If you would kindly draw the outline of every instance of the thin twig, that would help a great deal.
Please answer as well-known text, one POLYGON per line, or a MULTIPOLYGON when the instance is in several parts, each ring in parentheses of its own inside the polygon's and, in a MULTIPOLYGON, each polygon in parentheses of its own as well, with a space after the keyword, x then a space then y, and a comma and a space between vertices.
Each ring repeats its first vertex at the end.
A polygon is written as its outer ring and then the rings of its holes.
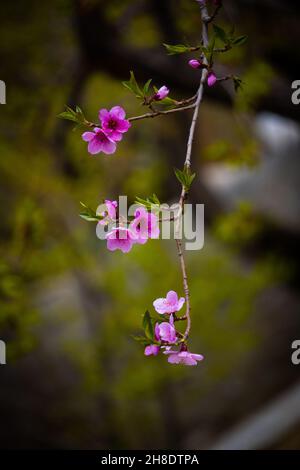
POLYGON ((165 115, 177 112, 191 109, 195 108, 195 105, 197 104, 191 104, 193 105, 184 106, 168 110, 160 111, 156 111, 151 113, 147 113, 142 115, 128 118, 128 121, 135 121, 149 118, 153 118, 161 115, 165 115))
MULTIPOLYGON (((190 129, 184 166, 189 169, 191 165, 191 161, 192 149, 195 131, 199 110, 203 95, 204 84, 206 80, 208 72, 205 67, 202 71, 200 83, 195 104, 194 112, 190 129)), ((190 302, 190 297, 188 281, 184 257, 183 255, 182 244, 181 240, 177 239, 176 240, 177 249, 182 273, 186 304, 186 312, 184 316, 179 319, 186 319, 187 323, 186 329, 184 335, 184 341, 188 338, 191 326, 191 317, 190 313, 191 309, 190 302)), ((207 22, 208 14, 205 3, 201 8, 202 30, 202 40, 204 47, 207 47, 209 42, 208 33, 208 20, 207 22)), ((183 213, 184 200, 185 201, 188 193, 183 184, 179 203, 183 213)))
POLYGON ((190 302, 190 298, 188 282, 186 269, 185 262, 182 249, 182 243, 180 239, 176 239, 176 242, 178 254, 180 261, 181 268, 183 279, 183 284, 186 302, 186 311, 185 318, 177 318, 177 320, 182 319, 186 319, 187 323, 186 329, 184 335, 184 339, 185 341, 188 337, 190 331, 191 325, 191 318, 190 313, 191 309, 190 302))
POLYGON ((214 13, 212 14, 206 22, 206 24, 212 23, 211 22, 215 19, 218 14, 219 11, 222 7, 222 3, 220 3, 215 9, 214 13))
MULTIPOLYGON (((195 108, 196 104, 197 103, 193 103, 193 104, 170 109, 168 110, 163 110, 155 111, 150 113, 146 113, 142 115, 127 118, 129 119, 127 120, 131 122, 150 118, 154 118, 158 116, 171 114, 172 113, 183 111, 195 108)), ((102 124, 92 122, 85 120, 84 125, 90 128, 100 127, 101 125, 102 124)), ((185 100, 186 103, 191 102, 194 98, 193 96, 192 98, 185 100)))

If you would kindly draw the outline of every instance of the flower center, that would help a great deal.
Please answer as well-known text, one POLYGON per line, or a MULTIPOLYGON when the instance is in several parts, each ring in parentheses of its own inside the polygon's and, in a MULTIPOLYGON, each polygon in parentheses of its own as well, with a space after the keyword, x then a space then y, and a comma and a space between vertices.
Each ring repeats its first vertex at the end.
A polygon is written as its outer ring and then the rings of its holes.
POLYGON ((101 143, 103 143, 107 141, 107 138, 105 134, 102 130, 98 131, 97 136, 97 137, 101 143))
POLYGON ((115 130, 117 127, 117 121, 113 119, 110 119, 108 123, 108 127, 113 130, 115 130))

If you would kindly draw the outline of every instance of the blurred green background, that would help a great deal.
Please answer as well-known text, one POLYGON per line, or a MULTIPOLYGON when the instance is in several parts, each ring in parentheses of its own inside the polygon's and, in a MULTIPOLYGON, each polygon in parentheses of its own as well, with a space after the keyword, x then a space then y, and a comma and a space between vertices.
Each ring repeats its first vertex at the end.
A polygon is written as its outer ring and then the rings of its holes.
MULTIPOLYGON (((186 253, 192 302, 191 351, 204 354, 206 360, 193 369, 168 365, 164 357, 145 358, 141 347, 130 338, 140 331, 143 312, 152 308, 152 302, 172 288, 182 294, 182 282, 174 242, 151 241, 145 246, 135 246, 129 255, 108 252, 104 243, 96 238, 95 227, 79 218, 80 200, 95 208, 103 198, 114 199, 125 193, 132 203, 136 196, 146 197, 155 192, 161 201, 174 202, 181 191, 172 169, 182 166, 191 116, 189 112, 134 124, 113 156, 90 156, 78 130, 73 132, 71 123, 57 119, 65 104, 81 106, 89 120, 96 120, 99 108, 121 104, 130 116, 143 112, 139 104, 121 84, 133 69, 141 83, 152 77, 156 86, 169 85, 172 98, 190 98, 197 88, 198 72, 189 68, 186 61, 193 56, 168 57, 161 43, 199 42, 200 28, 199 13, 196 1, 55 0, 48 2, 18 0, 1 2, 0 56, 1 76, 7 87, 7 104, 0 106, 0 338, 7 343, 7 364, 0 367, 0 447, 5 448, 96 448, 100 449, 209 448, 233 426, 256 413, 298 380, 300 369, 291 364, 291 342, 299 336, 299 214, 299 111, 291 102, 291 84, 298 69, 299 7, 292 2, 226 2, 217 23, 227 28, 235 22, 237 33, 250 35, 247 45, 221 57, 215 68, 219 77, 232 70, 244 79, 244 88, 236 97, 229 83, 208 90, 201 110, 192 160, 196 176, 190 201, 205 204, 206 237, 204 250, 186 253)), ((270 444, 275 447, 300 447, 300 425, 295 425, 270 444)))

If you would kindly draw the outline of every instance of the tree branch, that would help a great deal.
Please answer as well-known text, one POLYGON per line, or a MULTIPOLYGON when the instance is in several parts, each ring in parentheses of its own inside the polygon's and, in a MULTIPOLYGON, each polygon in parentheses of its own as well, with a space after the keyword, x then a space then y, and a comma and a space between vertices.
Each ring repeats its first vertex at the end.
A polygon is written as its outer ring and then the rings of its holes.
MULTIPOLYGON (((206 80, 208 72, 206 68, 203 68, 199 87, 193 116, 190 129, 184 166, 188 169, 190 169, 193 142, 194 138, 196 125, 199 113, 199 109, 203 96, 204 84, 206 80)), ((182 273, 186 304, 186 313, 184 317, 188 321, 184 335, 184 341, 188 338, 191 326, 191 318, 190 313, 191 309, 189 288, 185 263, 181 242, 178 238, 176 241, 177 249, 180 260, 180 264, 182 273)), ((201 7, 202 33, 202 42, 206 48, 209 42, 208 33, 208 20, 207 22, 208 14, 205 2, 201 7)), ((183 212, 183 206, 187 196, 187 190, 183 184, 179 204, 182 214, 183 212)), ((206 58, 203 62, 207 64, 206 58)))

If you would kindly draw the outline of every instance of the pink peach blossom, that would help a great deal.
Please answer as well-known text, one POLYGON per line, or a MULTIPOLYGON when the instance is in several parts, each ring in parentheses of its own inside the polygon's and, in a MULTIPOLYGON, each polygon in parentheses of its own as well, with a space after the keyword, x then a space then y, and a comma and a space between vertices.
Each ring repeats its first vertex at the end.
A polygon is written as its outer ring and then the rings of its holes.
POLYGON ((136 234, 136 243, 141 244, 145 244, 149 238, 154 239, 158 239, 160 231, 158 224, 158 219, 156 215, 152 213, 147 211, 145 208, 141 207, 135 211, 135 217, 130 227, 136 234))
POLYGON ((153 355, 155 356, 159 353, 160 347, 157 345, 153 344, 145 347, 144 354, 147 356, 153 355))
POLYGON ((120 250, 124 253, 128 253, 131 249, 135 241, 135 235, 128 228, 122 227, 115 227, 106 235, 107 243, 107 248, 111 251, 120 250))
POLYGON ((207 79, 207 83, 209 87, 210 87, 214 86, 217 81, 217 78, 213 71, 212 71, 208 73, 207 79))
POLYGON ((174 322, 172 314, 169 322, 156 323, 155 328, 155 336, 158 341, 164 341, 170 344, 174 344, 177 340, 176 331, 174 327, 174 322))
POLYGON ((156 93, 154 96, 154 98, 157 102, 158 101, 162 100, 167 97, 169 93, 169 89, 165 86, 162 86, 156 93))
POLYGON ((120 106, 115 106, 109 111, 106 109, 101 109, 99 112, 99 118, 101 122, 103 129, 110 138, 114 141, 119 141, 123 138, 123 133, 127 132, 131 125, 129 121, 125 119, 126 114, 124 109, 120 106))
POLYGON ((100 214, 99 215, 103 216, 103 219, 99 221, 99 224, 104 225, 108 224, 111 220, 112 221, 116 220, 117 214, 117 209, 118 205, 117 201, 115 201, 105 200, 106 210, 100 214))
POLYGON ((116 144, 112 138, 108 136, 106 132, 102 128, 95 127, 93 131, 84 132, 82 135, 82 139, 88 143, 88 152, 93 155, 97 154, 101 152, 108 154, 113 154, 116 150, 116 144))
POLYGON ((160 298, 156 299, 153 303, 153 305, 156 311, 160 314, 169 314, 174 313, 180 310, 182 307, 185 301, 185 300, 182 296, 179 300, 177 293, 174 291, 169 291, 167 294, 166 298, 160 298))
POLYGON ((202 62, 196 59, 190 59, 188 63, 192 68, 197 69, 201 68, 202 64, 202 62))
POLYGON ((168 360, 169 363, 174 364, 182 364, 190 366, 198 365, 197 364, 198 361, 202 361, 205 357, 199 354, 195 354, 188 351, 180 351, 166 350, 163 354, 169 355, 168 360))

